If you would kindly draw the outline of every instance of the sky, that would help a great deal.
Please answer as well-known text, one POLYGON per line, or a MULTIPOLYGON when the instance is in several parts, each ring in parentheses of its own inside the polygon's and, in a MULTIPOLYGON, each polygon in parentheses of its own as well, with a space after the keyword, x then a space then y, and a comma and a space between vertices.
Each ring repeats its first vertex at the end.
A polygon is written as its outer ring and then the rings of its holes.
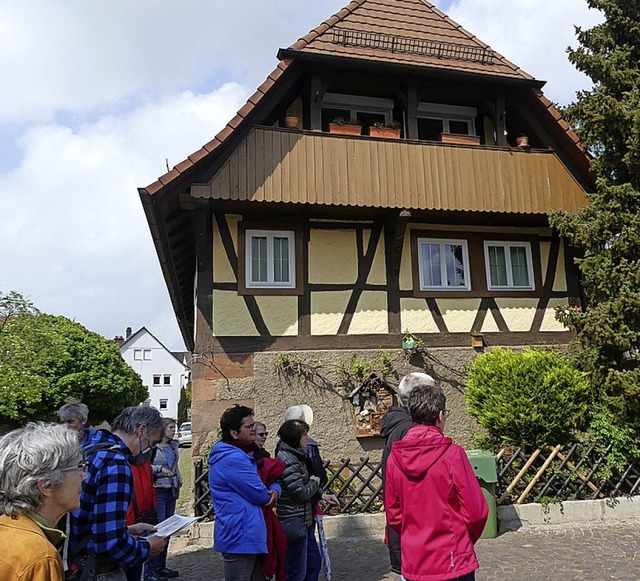
MULTIPOLYGON (((0 292, 18 291, 44 312, 67 316, 108 338, 145 326, 172 351, 184 348, 137 191, 210 141, 277 65, 276 50, 288 46, 347 4, 349 0, 241 0, 233 3, 214 0, 0 0, 0 76, 4 89, 0 91, 0 292)), ((588 29, 602 19, 599 13, 588 9, 585 0, 437 0, 433 3, 495 50, 538 79, 546 80, 545 96, 563 105, 573 101, 577 90, 589 88, 589 80, 573 68, 566 58, 566 46, 576 46, 574 24, 588 29)))

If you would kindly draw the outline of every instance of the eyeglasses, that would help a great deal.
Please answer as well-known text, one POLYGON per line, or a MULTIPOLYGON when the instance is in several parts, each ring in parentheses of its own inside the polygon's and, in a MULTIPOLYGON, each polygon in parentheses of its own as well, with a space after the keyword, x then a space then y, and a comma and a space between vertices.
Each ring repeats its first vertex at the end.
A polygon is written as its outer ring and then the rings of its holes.
POLYGON ((256 435, 262 438, 266 438, 268 436, 268 432, 257 432, 256 435))
POLYGON ((77 466, 70 467, 62 469, 61 468, 61 472, 69 471, 74 470, 81 470, 82 472, 86 472, 88 467, 91 463, 88 461, 84 461, 79 462, 77 466))

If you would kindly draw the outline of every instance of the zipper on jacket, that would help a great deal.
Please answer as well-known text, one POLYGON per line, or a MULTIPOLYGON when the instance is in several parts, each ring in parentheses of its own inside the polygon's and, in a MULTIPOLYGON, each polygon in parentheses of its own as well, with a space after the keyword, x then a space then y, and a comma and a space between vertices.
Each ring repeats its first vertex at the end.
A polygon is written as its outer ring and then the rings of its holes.
POLYGON ((451 550, 450 555, 451 568, 453 568, 455 567, 454 558, 454 552, 452 551, 451 550))

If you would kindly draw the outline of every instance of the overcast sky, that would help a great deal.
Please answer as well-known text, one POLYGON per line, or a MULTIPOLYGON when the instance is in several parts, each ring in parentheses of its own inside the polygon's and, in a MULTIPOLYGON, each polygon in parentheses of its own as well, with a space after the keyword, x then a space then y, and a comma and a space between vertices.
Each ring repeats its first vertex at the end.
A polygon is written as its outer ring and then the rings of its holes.
MULTIPOLYGON (((179 0, 0 0, 0 211, 0 291, 18 290, 43 311, 68 316, 108 338, 145 326, 170 349, 184 348, 137 192, 166 171, 166 159, 171 168, 212 138, 231 118, 275 66, 277 49, 286 47, 347 4, 349 0, 179 0)), ((574 25, 591 26, 601 18, 586 7, 586 0, 435 0, 436 5, 486 43, 537 78, 548 81, 544 91, 550 99, 565 104, 572 101, 576 90, 588 87, 588 80, 573 69, 566 59, 565 47, 575 44, 574 25)))

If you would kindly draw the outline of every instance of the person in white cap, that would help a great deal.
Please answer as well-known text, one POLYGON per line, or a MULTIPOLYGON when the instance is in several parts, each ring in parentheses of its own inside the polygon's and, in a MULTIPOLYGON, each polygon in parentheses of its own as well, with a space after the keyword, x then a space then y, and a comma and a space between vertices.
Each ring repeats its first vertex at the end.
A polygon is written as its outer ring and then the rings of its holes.
MULTIPOLYGON (((309 460, 309 471, 312 476, 317 476, 320 480, 320 490, 324 489, 328 481, 324 467, 324 463, 320 455, 318 442, 307 434, 307 442, 304 451, 309 460)), ((307 573, 304 581, 318 581, 321 568, 321 558, 320 551, 314 536, 313 541, 308 543, 307 550, 307 573)), ((301 404, 288 407, 284 414, 284 421, 295 420, 301 420, 311 427, 314 417, 312 408, 305 404, 301 404)), ((336 496, 330 493, 322 493, 321 498, 329 504, 339 506, 339 502, 336 496)), ((318 516, 323 513, 316 502, 316 509, 318 516)), ((276 446, 276 455, 278 454, 280 442, 276 446)))

